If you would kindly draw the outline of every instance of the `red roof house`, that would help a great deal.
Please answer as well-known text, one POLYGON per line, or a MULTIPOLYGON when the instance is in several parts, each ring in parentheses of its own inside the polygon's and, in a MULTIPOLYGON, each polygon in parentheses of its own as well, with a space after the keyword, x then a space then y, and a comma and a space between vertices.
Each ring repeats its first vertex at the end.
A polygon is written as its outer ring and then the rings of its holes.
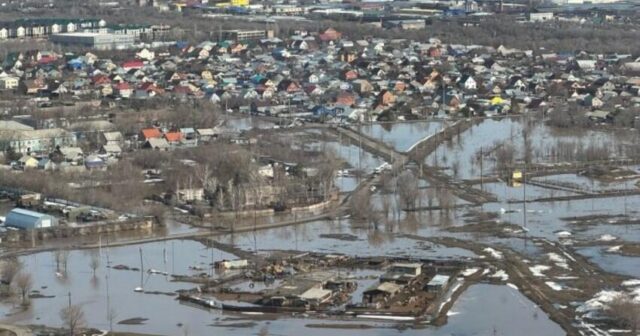
POLYGON ((178 131, 173 131, 175 132, 168 132, 164 134, 165 139, 170 143, 176 143, 181 141, 182 139, 182 133, 178 131))
POLYGON ((140 60, 133 60, 129 61, 125 61, 122 65, 122 68, 126 70, 136 69, 140 69, 144 66, 144 62, 140 60))
POLYGON ((159 129, 155 128, 146 128, 148 129, 144 129, 140 132, 142 133, 142 137, 146 140, 153 138, 162 138, 162 134, 159 129))
POLYGON ((342 35, 341 33, 332 28, 330 28, 325 31, 319 35, 321 41, 327 42, 330 41, 334 41, 340 39, 342 35))

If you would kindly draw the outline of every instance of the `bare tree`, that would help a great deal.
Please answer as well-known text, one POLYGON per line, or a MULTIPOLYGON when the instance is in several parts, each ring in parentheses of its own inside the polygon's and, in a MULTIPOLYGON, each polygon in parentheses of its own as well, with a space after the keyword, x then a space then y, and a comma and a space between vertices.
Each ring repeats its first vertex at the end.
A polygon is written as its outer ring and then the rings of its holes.
POLYGON ((457 160, 456 160, 452 162, 451 167, 452 174, 454 179, 458 179, 458 178, 460 171, 460 162, 457 160))
POLYGON ((350 203, 350 208, 351 214, 355 219, 364 220, 368 221, 372 219, 373 212, 371 200, 371 192, 367 189, 363 189, 358 191, 351 196, 350 203))
POLYGON ((630 329, 632 334, 636 334, 640 329, 640 303, 635 301, 627 295, 621 295, 611 302, 607 311, 608 315, 616 321, 621 327, 630 329))
POLYGON ((209 164, 203 164, 196 167, 194 171, 196 178, 200 183, 204 190, 208 193, 214 193, 218 187, 218 180, 214 175, 212 170, 209 164))
POLYGON ((75 305, 71 305, 62 309, 60 312, 60 317, 65 325, 69 330, 70 335, 73 336, 78 335, 80 330, 84 328, 86 324, 84 313, 80 306, 75 305))
POLYGON ((28 305, 28 295, 33 285, 31 274, 24 272, 19 272, 15 277, 14 283, 21 295, 23 305, 28 305))
POLYGON ((436 198, 436 192, 434 188, 433 187, 429 187, 426 192, 427 203, 429 208, 433 207, 433 203, 435 198, 436 198))
POLYGON ((15 258, 11 258, 4 261, 0 270, 1 274, 1 279, 4 284, 9 285, 12 283, 15 277, 20 271, 22 267, 21 263, 15 258))
POLYGON ((97 268, 100 266, 100 261, 99 254, 95 252, 94 252, 92 253, 91 254, 91 258, 89 264, 89 265, 93 272, 93 276, 95 277, 97 268))
POLYGON ((415 176, 410 170, 406 170, 398 177, 397 181, 398 191, 398 195, 400 199, 400 203, 402 207, 409 209, 415 209, 416 202, 420 195, 419 188, 419 181, 415 176))
POLYGON ((61 265, 64 270, 65 274, 66 272, 68 263, 69 251, 61 249, 54 251, 54 257, 56 264, 56 269, 59 273, 61 270, 61 265))

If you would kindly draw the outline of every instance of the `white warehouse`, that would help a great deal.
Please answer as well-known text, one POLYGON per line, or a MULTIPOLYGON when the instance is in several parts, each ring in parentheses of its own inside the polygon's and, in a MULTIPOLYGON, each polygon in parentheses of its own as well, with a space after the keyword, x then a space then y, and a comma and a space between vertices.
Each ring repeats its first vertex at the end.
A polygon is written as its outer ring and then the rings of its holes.
POLYGON ((135 37, 131 35, 85 32, 76 32, 70 33, 55 34, 50 36, 50 40, 55 43, 70 46, 86 47, 98 50, 109 50, 128 49, 133 47, 135 41, 135 37))

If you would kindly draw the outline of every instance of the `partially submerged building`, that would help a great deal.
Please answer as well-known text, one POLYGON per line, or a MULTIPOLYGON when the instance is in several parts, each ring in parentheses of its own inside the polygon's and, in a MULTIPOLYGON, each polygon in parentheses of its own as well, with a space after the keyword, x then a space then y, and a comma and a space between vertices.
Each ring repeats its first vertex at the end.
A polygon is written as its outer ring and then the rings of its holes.
POLYGON ((384 282, 375 285, 363 292, 363 303, 370 305, 386 301, 390 299, 402 290, 403 286, 392 282, 384 282))
POLYGON ((380 277, 380 282, 391 282, 399 284, 407 284, 417 277, 422 274, 422 264, 418 263, 396 263, 391 265, 387 272, 380 277))

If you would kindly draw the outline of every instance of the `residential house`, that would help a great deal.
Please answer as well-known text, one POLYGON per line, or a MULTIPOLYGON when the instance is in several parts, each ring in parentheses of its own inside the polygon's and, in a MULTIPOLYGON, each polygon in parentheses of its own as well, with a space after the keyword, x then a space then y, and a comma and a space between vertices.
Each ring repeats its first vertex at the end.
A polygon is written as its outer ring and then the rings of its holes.
POLYGON ((116 144, 105 144, 103 145, 102 145, 99 151, 99 154, 104 155, 115 158, 120 158, 122 153, 122 150, 120 146, 116 144))
POLYGON ((67 162, 74 164, 80 164, 82 163, 84 158, 84 154, 81 148, 77 147, 70 147, 64 146, 66 147, 59 147, 58 151, 61 154, 64 161, 67 162))
POLYGON ((110 131, 106 132, 103 132, 101 142, 105 145, 114 145, 121 146, 124 142, 124 138, 120 132, 118 131, 110 131))
POLYGON ((148 141, 150 139, 159 139, 163 137, 163 135, 161 131, 157 128, 145 128, 147 129, 142 129, 140 133, 140 139, 144 141, 148 141))
POLYGON ((476 81, 472 76, 468 75, 464 75, 462 76, 461 76, 458 82, 458 84, 464 88, 466 90, 471 91, 475 91, 477 88, 477 83, 476 81))
POLYGON ((198 134, 195 129, 191 128, 181 128, 179 133, 181 133, 182 137, 181 141, 183 146, 192 147, 197 146, 198 144, 198 134))
POLYGON ((169 131, 164 134, 164 138, 171 147, 181 146, 183 138, 183 134, 179 131, 169 131))
POLYGON ((319 35, 320 40, 324 42, 334 41, 338 40, 342 37, 342 33, 339 32, 333 28, 329 28, 319 35))
POLYGON ((115 94, 123 98, 130 98, 133 92, 133 90, 129 83, 125 82, 121 82, 113 85, 113 94, 115 94))
POLYGON ((162 138, 148 138, 145 142, 143 146, 143 148, 147 148, 151 149, 158 150, 166 151, 170 149, 170 146, 166 139, 162 138))
POLYGON ((198 141, 200 142, 207 143, 213 140, 215 136, 215 132, 213 128, 201 128, 203 129, 198 129, 196 130, 197 136, 198 141))

